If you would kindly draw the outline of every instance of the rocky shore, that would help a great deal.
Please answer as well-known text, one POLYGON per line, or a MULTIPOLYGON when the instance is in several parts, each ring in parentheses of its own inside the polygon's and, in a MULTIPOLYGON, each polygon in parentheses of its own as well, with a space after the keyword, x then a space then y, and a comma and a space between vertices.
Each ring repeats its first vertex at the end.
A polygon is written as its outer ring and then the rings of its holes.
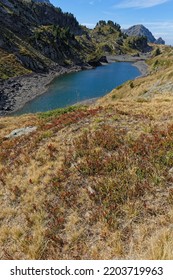
MULTIPOLYGON (((12 113, 23 107, 27 102, 42 94, 47 90, 50 83, 54 78, 59 76, 65 74, 73 72, 77 72, 83 69, 81 66, 75 66, 67 68, 61 66, 56 66, 54 69, 50 69, 48 73, 33 73, 28 75, 12 78, 6 81, 0 81, 0 116, 10 115, 12 113)), ((140 71, 143 76, 148 74, 148 69, 147 65, 145 61, 148 57, 148 53, 143 55, 137 56, 123 55, 107 56, 107 61, 110 62, 118 61, 121 62, 133 62, 134 64, 140 71)), ((87 100, 82 103, 88 104, 87 100)))
POLYGON ((135 55, 130 55, 126 54, 122 55, 113 55, 107 56, 108 63, 109 62, 132 62, 134 66, 138 68, 142 75, 143 76, 149 75, 148 66, 145 61, 152 56, 151 55, 150 53, 143 53, 145 54, 135 55))
POLYGON ((5 81, 0 81, 0 116, 8 115, 16 111, 24 106, 24 104, 33 99, 37 96, 43 94, 47 89, 50 83, 54 78, 64 74, 67 74, 73 72, 77 72, 83 69, 79 66, 75 66, 68 68, 57 66, 56 68, 52 69, 47 73, 34 73, 27 75, 22 76, 9 79, 5 81))

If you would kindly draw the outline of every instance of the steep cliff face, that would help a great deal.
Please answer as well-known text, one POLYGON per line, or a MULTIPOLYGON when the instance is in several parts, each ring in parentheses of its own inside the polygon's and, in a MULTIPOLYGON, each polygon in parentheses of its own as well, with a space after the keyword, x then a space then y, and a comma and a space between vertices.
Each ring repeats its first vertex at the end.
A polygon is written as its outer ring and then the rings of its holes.
POLYGON ((84 32, 73 15, 68 13, 63 13, 60 9, 45 3, 34 3, 33 1, 11 0, 2 0, 0 4, 0 48, 14 55, 19 62, 25 67, 33 71, 45 71, 51 66, 53 66, 57 63, 63 64, 74 63, 82 63, 83 58, 79 56, 80 44, 75 40, 75 35, 80 35, 84 32))
POLYGON ((152 43, 161 44, 165 44, 165 42, 162 38, 156 39, 153 35, 145 26, 141 25, 135 25, 133 26, 128 29, 124 30, 124 33, 128 35, 129 36, 143 36, 147 37, 148 42, 152 43))

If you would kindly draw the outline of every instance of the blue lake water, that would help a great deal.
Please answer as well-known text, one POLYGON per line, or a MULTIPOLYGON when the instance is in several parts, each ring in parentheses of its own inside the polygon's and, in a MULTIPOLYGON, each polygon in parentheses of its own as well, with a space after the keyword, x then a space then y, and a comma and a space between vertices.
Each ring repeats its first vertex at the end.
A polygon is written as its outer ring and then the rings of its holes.
POLYGON ((27 113, 33 113, 47 111, 52 109, 65 107, 88 99, 97 98, 103 96, 110 91, 116 87, 127 81, 135 78, 141 74, 139 70, 131 63, 121 62, 117 62, 109 64, 90 70, 82 71, 63 75, 53 80, 48 89, 45 93, 39 96, 33 100, 29 102, 21 109, 16 113, 17 115, 27 113))

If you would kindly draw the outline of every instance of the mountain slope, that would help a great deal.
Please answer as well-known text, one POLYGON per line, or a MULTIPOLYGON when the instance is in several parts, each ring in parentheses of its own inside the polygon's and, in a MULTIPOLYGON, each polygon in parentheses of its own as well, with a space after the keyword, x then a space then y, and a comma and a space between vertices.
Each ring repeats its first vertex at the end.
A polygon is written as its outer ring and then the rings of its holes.
POLYGON ((14 65, 21 64, 19 72, 16 67, 13 70, 13 63, 11 63, 11 68, 8 73, 8 69, 0 76, 0 80, 14 76, 19 76, 23 66, 23 75, 29 71, 38 72, 45 72, 59 65, 67 66, 78 65, 82 66, 91 63, 91 65, 99 65, 100 58, 104 57, 105 53, 120 53, 137 51, 135 45, 138 45, 137 50, 142 51, 147 50, 147 43, 140 39, 138 44, 126 44, 126 36, 122 34, 119 25, 110 21, 106 22, 102 21, 92 31, 79 25, 75 17, 69 13, 63 13, 61 9, 49 4, 48 1, 37 1, 9 0, 2 0, 0 4, 0 49, 5 52, 10 54, 17 59, 14 65))
POLYGON ((158 38, 156 41, 156 39, 153 35, 145 26, 141 25, 135 25, 131 27, 130 28, 123 31, 123 32, 129 36, 143 36, 147 37, 148 42, 158 44, 165 44, 165 42, 162 38, 158 38))
POLYGON ((83 32, 77 21, 72 14, 64 14, 61 10, 50 5, 46 5, 43 3, 25 2, 18 0, 14 2, 10 0, 8 1, 2 0, 0 6, 0 32, 1 30, 0 39, 0 48, 15 55, 17 60, 26 68, 35 71, 44 71, 57 63, 63 64, 69 59, 73 63, 82 63, 83 57, 78 56, 80 47, 74 36, 77 34, 82 34, 83 32))
POLYGON ((172 145, 173 141, 173 48, 162 46, 158 56, 156 51, 148 62, 150 69, 150 75, 130 81, 119 87, 90 107, 82 106, 72 107, 40 114, 15 117, 5 117, 0 119, 0 141, 1 145, 0 156, 0 217, 1 221, 0 232, 0 259, 129 259, 173 259, 173 234, 172 230, 173 208, 173 173, 172 169, 173 161, 172 145), (23 134, 13 138, 7 137, 13 130, 25 127, 35 127, 34 131, 27 135, 23 134))

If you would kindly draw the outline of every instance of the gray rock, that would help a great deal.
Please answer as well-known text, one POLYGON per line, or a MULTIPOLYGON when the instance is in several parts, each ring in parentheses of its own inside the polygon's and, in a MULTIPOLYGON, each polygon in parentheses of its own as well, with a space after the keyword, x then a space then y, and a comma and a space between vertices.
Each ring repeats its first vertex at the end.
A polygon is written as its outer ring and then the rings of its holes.
POLYGON ((5 138, 9 139, 18 137, 23 135, 27 135, 31 133, 32 132, 36 131, 37 129, 37 128, 35 125, 34 127, 30 126, 28 127, 22 128, 13 130, 9 135, 5 136, 5 138))

